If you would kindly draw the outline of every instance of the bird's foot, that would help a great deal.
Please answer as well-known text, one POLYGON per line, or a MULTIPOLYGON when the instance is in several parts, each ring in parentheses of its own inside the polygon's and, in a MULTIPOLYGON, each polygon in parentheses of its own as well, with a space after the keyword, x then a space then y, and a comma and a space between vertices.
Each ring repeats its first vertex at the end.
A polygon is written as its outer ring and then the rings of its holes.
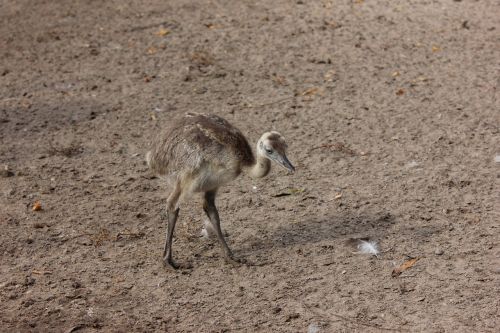
POLYGON ((193 267, 192 264, 188 263, 176 263, 173 259, 169 258, 164 258, 164 260, 163 260, 166 267, 176 270, 179 269, 190 269, 193 267))
POLYGON ((242 265, 250 265, 250 262, 247 260, 243 258, 237 258, 232 255, 227 255, 229 256, 225 256, 225 259, 226 263, 230 264, 236 267, 238 267, 242 265))

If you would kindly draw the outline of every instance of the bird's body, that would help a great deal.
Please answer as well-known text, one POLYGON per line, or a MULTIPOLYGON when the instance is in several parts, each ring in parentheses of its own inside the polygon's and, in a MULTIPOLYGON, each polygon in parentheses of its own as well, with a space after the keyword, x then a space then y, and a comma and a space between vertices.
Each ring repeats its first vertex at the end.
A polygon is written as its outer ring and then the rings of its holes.
POLYGON ((165 176, 174 182, 180 181, 184 190, 184 195, 188 196, 195 192, 204 192, 213 190, 235 179, 243 169, 251 166, 256 162, 249 144, 241 132, 224 119, 214 115, 191 114, 189 113, 176 122, 158 137, 152 150, 148 155, 148 163, 153 172, 161 176, 165 176))
POLYGON ((257 157, 255 157, 250 146, 241 131, 219 116, 189 113, 176 121, 156 138, 152 148, 146 155, 147 162, 153 172, 160 176, 165 177, 173 184, 173 190, 167 201, 168 228, 164 254, 164 259, 166 263, 174 267, 178 266, 172 260, 171 246, 173 233, 179 210, 179 205, 182 200, 197 192, 204 192, 204 209, 214 228, 228 260, 233 261, 232 254, 221 233, 219 217, 215 204, 215 196, 218 188, 233 180, 244 171, 257 178, 267 175, 270 169, 270 160, 274 160, 293 171, 293 167, 285 155, 286 143, 278 132, 268 132, 262 136, 257 145, 257 157))

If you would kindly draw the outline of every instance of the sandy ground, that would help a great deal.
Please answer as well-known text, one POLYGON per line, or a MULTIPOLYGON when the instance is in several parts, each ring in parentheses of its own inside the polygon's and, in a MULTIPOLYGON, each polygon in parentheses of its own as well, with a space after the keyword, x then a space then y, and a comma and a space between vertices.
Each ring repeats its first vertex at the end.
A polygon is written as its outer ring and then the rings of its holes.
POLYGON ((500 325, 499 167, 494 158, 500 153, 499 109, 500 7, 497 1, 371 1, 31 1, 1 1, 0 6, 0 332, 385 332, 495 332, 500 325), (174 257, 193 266, 192 270, 174 271, 163 268, 161 258, 166 220, 162 216, 168 189, 149 173, 143 158, 152 137, 174 117, 189 111, 218 113, 240 128, 253 144, 264 131, 277 130, 285 134, 296 174, 275 167, 267 178, 255 181, 243 176, 221 190, 217 201, 227 238, 236 255, 254 262, 249 266, 234 267, 224 262, 217 243, 200 237, 203 215, 198 197, 182 205, 174 246, 174 257), (346 241, 365 236, 377 241, 382 252, 379 257, 360 254, 346 241), (412 257, 420 260, 396 278, 390 272, 412 257), (37 200, 43 210, 31 210, 37 200))

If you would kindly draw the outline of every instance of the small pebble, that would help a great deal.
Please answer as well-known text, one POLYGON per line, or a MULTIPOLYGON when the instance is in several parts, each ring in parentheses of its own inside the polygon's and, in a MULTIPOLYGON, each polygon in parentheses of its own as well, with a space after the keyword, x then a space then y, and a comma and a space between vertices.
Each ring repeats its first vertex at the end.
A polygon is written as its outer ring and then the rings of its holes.
POLYGON ((444 253, 444 251, 443 250, 438 248, 439 249, 436 249, 434 253, 436 254, 434 255, 443 255, 444 253))
POLYGON ((320 332, 321 328, 321 327, 318 323, 314 323, 314 322, 309 324, 307 332, 310 333, 316 333, 320 332))
POLYGON ((408 163, 407 163, 406 167, 409 168, 414 168, 419 166, 419 163, 416 161, 412 161, 408 163))
POLYGON ((494 160, 496 163, 500 163, 500 155, 496 155, 494 159, 494 160))
POLYGON ((288 315, 285 321, 288 322, 289 322, 294 319, 296 319, 300 317, 300 314, 298 313, 292 313, 288 315))
POLYGON ((12 171, 5 169, 4 170, 0 170, 0 177, 4 177, 5 178, 14 176, 14 173, 12 171))

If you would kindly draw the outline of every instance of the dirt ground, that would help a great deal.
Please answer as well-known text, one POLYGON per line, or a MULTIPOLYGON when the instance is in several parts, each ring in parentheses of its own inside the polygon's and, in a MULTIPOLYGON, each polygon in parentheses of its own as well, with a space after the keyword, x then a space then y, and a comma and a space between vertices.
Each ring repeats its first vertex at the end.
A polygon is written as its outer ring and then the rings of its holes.
POLYGON ((494 158, 500 154, 499 60, 500 6, 497 1, 448 0, 258 1, 18 1, 0 2, 0 332, 358 332, 495 332, 500 325, 499 167, 494 158), (255 181, 244 175, 220 191, 217 201, 227 238, 236 255, 254 263, 237 267, 225 264, 216 241, 200 237, 203 216, 200 197, 182 205, 173 249, 176 260, 193 264, 192 270, 172 271, 163 267, 161 259, 165 228, 164 209, 168 189, 150 174, 143 160, 152 136, 173 118, 188 112, 218 113, 240 128, 253 144, 264 131, 278 130, 286 137, 297 172, 292 175, 276 167, 267 178, 255 181), (382 252, 379 258, 358 253, 347 240, 366 236, 377 241, 382 252), (415 265, 394 278, 390 272, 410 258, 419 258, 415 265), (37 200, 43 210, 32 211, 37 200))

